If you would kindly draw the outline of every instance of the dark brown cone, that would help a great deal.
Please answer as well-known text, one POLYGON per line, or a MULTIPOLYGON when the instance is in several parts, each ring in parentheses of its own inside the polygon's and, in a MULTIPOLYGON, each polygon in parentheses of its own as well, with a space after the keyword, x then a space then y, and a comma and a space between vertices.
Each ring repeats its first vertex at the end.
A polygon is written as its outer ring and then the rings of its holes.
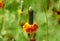
POLYGON ((28 11, 29 19, 29 24, 31 24, 32 26, 33 22, 33 11, 31 6, 28 11))

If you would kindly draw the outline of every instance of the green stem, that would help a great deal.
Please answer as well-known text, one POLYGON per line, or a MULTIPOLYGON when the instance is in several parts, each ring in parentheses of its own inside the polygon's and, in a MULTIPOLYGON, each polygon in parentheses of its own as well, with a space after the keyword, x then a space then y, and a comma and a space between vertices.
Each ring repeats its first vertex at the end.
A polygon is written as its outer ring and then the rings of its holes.
POLYGON ((5 8, 1 9, 3 10, 3 15, 4 15, 3 20, 2 31, 4 32, 1 32, 5 34, 3 34, 4 38, 4 41, 7 41, 6 37, 5 33, 6 35, 5 31, 7 30, 5 19, 5 8))
POLYGON ((46 21, 47 25, 47 40, 45 41, 48 41, 48 18, 45 10, 46 21))
POLYGON ((7 29, 5 27, 5 11, 3 7, 3 15, 4 13, 3 22, 2 30, 3 30, 7 29))

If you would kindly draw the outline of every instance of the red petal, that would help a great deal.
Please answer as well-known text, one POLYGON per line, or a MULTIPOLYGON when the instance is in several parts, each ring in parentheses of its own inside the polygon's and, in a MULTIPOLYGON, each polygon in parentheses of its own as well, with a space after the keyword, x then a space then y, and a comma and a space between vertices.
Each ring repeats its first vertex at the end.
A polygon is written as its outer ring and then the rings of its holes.
POLYGON ((35 25, 33 26, 34 30, 37 30, 38 26, 37 24, 33 24, 35 25))
POLYGON ((27 32, 31 32, 31 28, 27 28, 26 31, 27 32))
POLYGON ((3 8, 4 7, 4 3, 2 3, 4 2, 0 3, 0 8, 3 8))
POLYGON ((35 39, 31 39, 30 41, 37 41, 35 39))

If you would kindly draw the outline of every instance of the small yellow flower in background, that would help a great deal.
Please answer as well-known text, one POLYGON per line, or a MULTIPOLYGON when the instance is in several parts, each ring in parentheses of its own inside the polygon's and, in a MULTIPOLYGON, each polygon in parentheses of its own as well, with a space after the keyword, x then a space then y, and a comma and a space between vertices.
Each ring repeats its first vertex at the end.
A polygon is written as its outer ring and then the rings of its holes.
POLYGON ((23 15, 24 13, 24 11, 20 10, 18 10, 18 14, 20 15, 23 15))

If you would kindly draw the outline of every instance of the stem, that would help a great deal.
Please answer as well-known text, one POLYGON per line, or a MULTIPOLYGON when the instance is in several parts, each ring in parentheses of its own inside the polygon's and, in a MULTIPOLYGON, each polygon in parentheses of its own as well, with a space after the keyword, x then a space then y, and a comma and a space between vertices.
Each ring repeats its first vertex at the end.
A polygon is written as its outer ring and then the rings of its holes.
MULTIPOLYGON (((19 27, 18 26, 18 31, 20 30, 19 28, 20 26, 21 28, 21 23, 23 19, 23 15, 19 15, 21 16, 17 15, 19 16, 18 21, 17 23, 19 27)), ((24 2, 25 1, 21 0, 20 7, 21 11, 24 11, 24 2)), ((18 39, 20 32, 17 33, 16 36, 18 39)))
POLYGON ((5 41, 7 41, 6 37, 7 39, 6 34, 8 32, 4 32, 7 30, 5 19, 5 8, 2 8, 4 16, 3 18, 3 22, 2 29, 3 33, 2 33, 4 37, 3 36, 4 40, 5 41))
POLYGON ((46 18, 47 28, 47 41, 48 41, 48 18, 46 12, 45 13, 46 18))
POLYGON ((20 6, 22 12, 24 9, 24 2, 25 1, 21 0, 21 8, 20 6))
POLYGON ((3 15, 4 13, 3 21, 2 30, 3 30, 7 29, 5 27, 5 13, 4 15, 5 12, 3 7, 3 15))

